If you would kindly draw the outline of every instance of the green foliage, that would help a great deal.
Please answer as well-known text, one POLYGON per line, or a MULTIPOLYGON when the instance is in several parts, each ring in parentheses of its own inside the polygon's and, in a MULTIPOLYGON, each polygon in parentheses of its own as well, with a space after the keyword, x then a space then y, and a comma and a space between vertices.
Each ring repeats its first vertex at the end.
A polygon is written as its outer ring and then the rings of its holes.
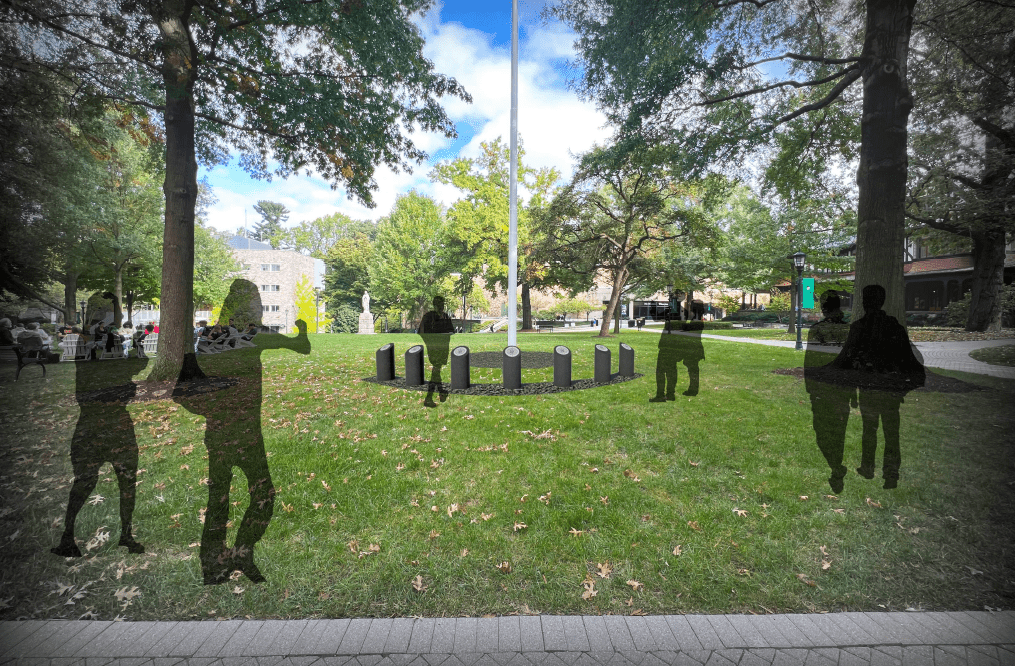
POLYGON ((962 300, 950 302, 946 307, 946 321, 949 326, 965 326, 967 321, 972 299, 972 292, 967 292, 962 300))
POLYGON ((579 298, 570 297, 557 302, 549 309, 549 313, 557 315, 564 315, 573 314, 577 315, 588 314, 589 312, 601 310, 602 308, 601 304, 595 304, 579 298))
POLYGON ((407 313, 408 319, 418 319, 429 306, 434 296, 442 293, 441 282, 451 273, 454 262, 446 239, 449 232, 449 226, 437 204, 431 199, 414 191, 398 197, 390 214, 380 221, 369 267, 371 297, 379 301, 379 309, 394 307, 407 313))
POLYGON ((212 312, 211 322, 235 320, 235 327, 241 331, 250 322, 260 325, 262 317, 260 294, 256 285, 245 279, 235 279, 230 283, 228 292, 220 308, 212 312))
POLYGON ((271 244, 273 248, 278 249, 282 241, 284 232, 283 225, 288 219, 290 212, 283 204, 265 200, 260 200, 252 207, 261 217, 261 222, 255 223, 252 235, 254 239, 271 244))
POLYGON ((734 313, 740 310, 742 302, 741 298, 732 294, 721 293, 717 300, 719 306, 726 314, 734 313))
POLYGON ((358 333, 358 325, 359 313, 350 305, 346 303, 340 303, 332 312, 331 331, 337 333, 358 333))
POLYGON ((282 230, 279 241, 281 247, 294 250, 313 257, 324 260, 339 241, 365 235, 369 243, 376 234, 376 226, 373 222, 354 220, 345 214, 335 213, 309 221, 302 221, 295 227, 282 230))
POLYGON ((325 259, 327 270, 325 277, 325 296, 332 310, 342 303, 354 306, 359 303, 364 291, 371 291, 372 299, 374 295, 370 287, 369 267, 373 257, 373 245, 369 237, 363 233, 357 232, 349 236, 338 239, 330 248, 325 259))
MULTIPOLYGON (((195 259, 193 281, 194 285, 194 303, 197 308, 204 306, 212 309, 221 305, 229 291, 231 283, 230 274, 240 269, 229 246, 208 227, 198 220, 195 226, 195 259)), ((260 312, 257 312, 257 321, 260 321, 260 312)))

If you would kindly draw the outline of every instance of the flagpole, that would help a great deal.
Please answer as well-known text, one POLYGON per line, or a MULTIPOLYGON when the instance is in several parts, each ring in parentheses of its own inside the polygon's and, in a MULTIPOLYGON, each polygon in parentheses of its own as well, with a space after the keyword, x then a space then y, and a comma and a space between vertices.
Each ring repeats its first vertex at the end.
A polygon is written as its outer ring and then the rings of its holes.
POLYGON ((518 0, 512 0, 511 76, 510 142, 509 228, 509 250, 508 261, 509 265, 508 288, 508 346, 517 346, 517 268, 518 258, 517 247, 518 241, 517 218, 517 118, 518 94, 518 0))

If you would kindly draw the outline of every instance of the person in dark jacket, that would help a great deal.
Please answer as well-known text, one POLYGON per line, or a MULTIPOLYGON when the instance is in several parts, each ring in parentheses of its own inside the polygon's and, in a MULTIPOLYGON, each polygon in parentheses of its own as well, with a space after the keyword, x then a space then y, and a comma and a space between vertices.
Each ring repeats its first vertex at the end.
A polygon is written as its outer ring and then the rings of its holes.
POLYGON ((886 299, 886 290, 880 285, 874 284, 863 287, 862 299, 865 315, 851 324, 848 336, 842 350, 833 363, 836 368, 852 372, 855 385, 859 392, 859 406, 863 423, 861 464, 856 473, 870 480, 874 477, 878 427, 882 427, 885 441, 882 472, 885 489, 897 488, 901 464, 900 430, 900 407, 909 391, 922 387, 925 381, 925 369, 916 355, 905 328, 894 318, 881 309, 886 299))

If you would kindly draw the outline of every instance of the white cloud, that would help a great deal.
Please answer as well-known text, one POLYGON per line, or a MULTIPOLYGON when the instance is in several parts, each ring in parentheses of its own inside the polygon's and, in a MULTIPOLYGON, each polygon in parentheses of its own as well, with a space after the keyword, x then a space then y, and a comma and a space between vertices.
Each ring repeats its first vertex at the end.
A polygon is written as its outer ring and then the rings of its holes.
MULTIPOLYGON (((520 47, 519 78, 519 130, 524 142, 527 164, 536 167, 555 166, 566 180, 572 174, 574 163, 572 156, 606 140, 611 132, 603 127, 606 118, 590 103, 584 102, 566 88, 562 64, 573 56, 573 35, 562 24, 534 24, 526 27, 520 47)), ((473 97, 472 105, 453 98, 442 100, 449 117, 462 129, 471 129, 472 139, 449 154, 454 142, 438 134, 418 132, 414 138, 418 146, 432 155, 440 151, 440 157, 478 156, 480 143, 500 137, 507 144, 510 130, 510 49, 493 44, 490 34, 455 23, 441 23, 439 6, 418 21, 426 39, 424 54, 434 62, 437 71, 457 79, 473 97)), ((428 180, 432 164, 415 166, 413 173, 395 173, 383 166, 376 170, 377 189, 373 195, 377 206, 371 210, 347 198, 343 190, 333 190, 322 178, 311 175, 267 182, 250 180, 238 166, 212 169, 208 174, 220 202, 209 210, 209 223, 217 228, 235 230, 243 224, 243 209, 247 210, 247 223, 252 226, 258 219, 251 206, 260 198, 284 203, 291 211, 289 225, 338 211, 360 219, 376 219, 389 212, 397 196, 414 188, 449 206, 460 196, 455 188, 428 180)))

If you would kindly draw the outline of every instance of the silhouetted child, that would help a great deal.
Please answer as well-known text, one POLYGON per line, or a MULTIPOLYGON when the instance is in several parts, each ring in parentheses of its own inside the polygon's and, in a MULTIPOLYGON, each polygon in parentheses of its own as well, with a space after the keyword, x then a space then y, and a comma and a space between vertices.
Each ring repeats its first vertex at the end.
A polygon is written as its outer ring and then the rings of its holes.
POLYGON ((423 404, 430 407, 437 407, 432 397, 435 390, 439 390, 439 398, 442 403, 446 400, 448 392, 441 380, 441 368, 448 363, 451 335, 454 331, 453 321, 444 309, 445 299, 436 295, 433 299, 433 308, 422 317, 420 324, 419 333, 423 340, 432 369, 426 397, 423 404))

